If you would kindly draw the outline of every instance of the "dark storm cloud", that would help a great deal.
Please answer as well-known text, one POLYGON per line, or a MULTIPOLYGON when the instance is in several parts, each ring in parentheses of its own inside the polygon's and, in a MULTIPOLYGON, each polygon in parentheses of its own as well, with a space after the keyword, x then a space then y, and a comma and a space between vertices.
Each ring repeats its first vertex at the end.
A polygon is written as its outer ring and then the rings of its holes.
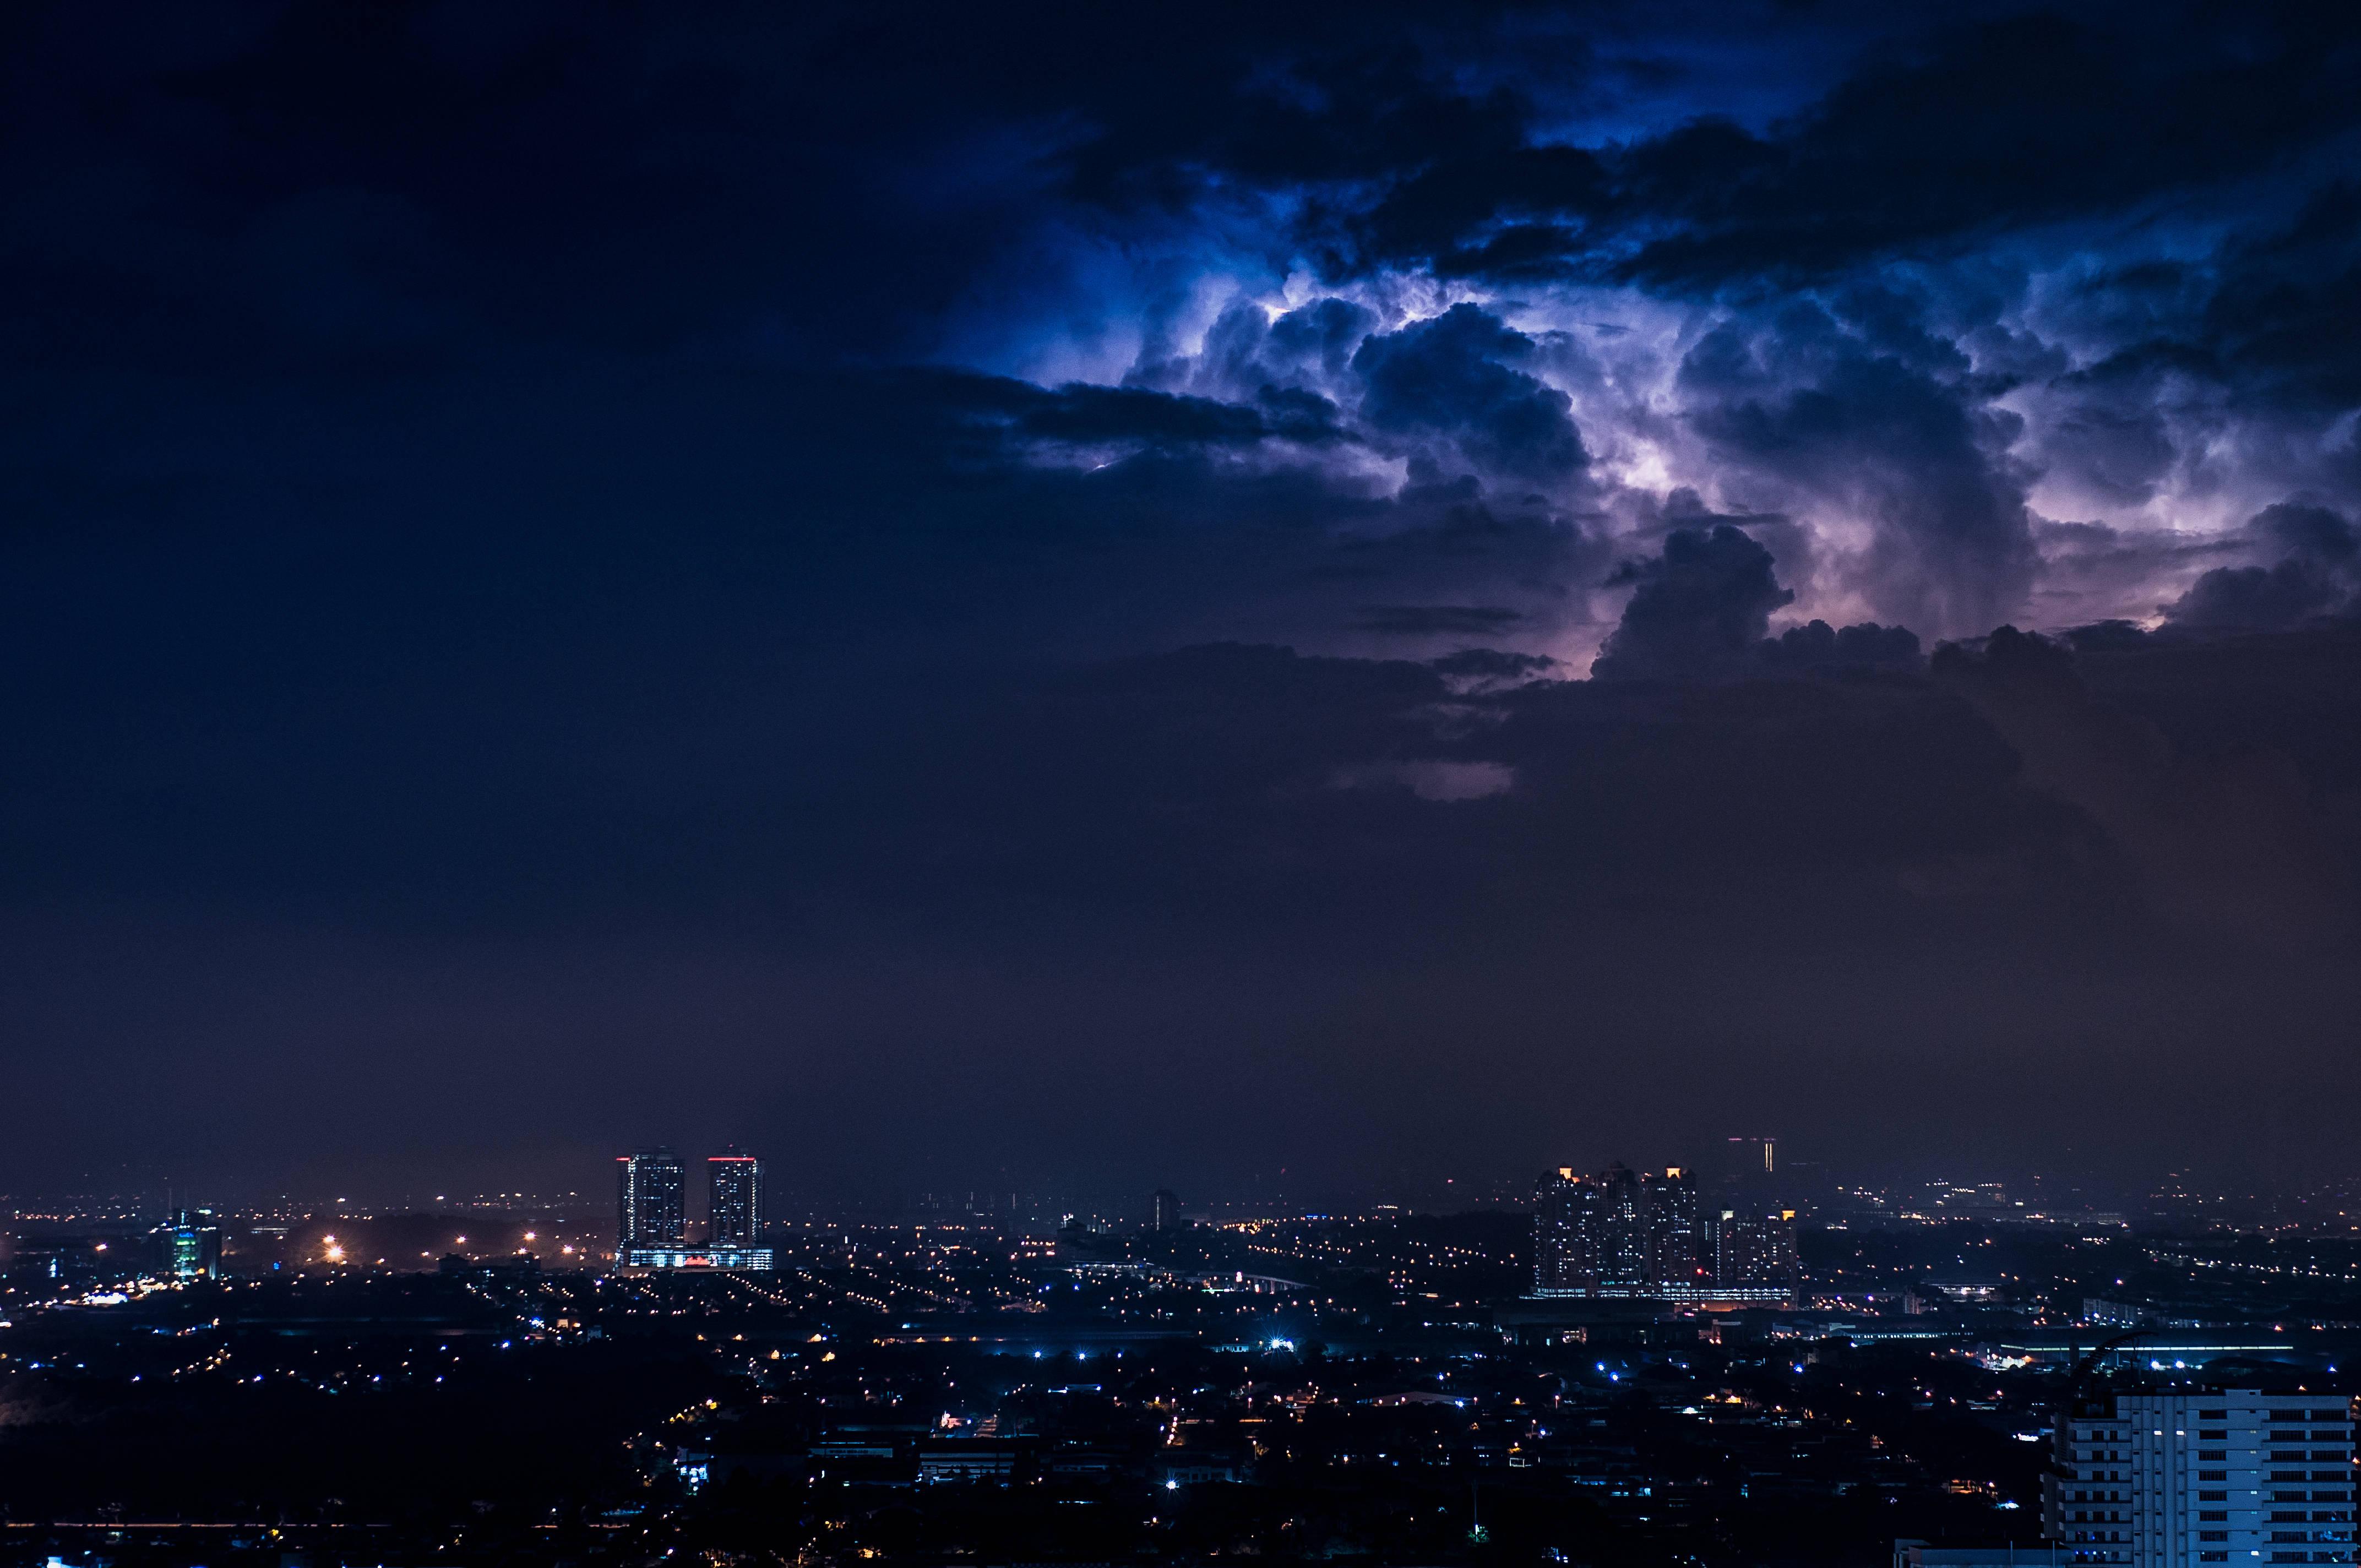
POLYGON ((2047 377, 2048 387, 2063 396, 2061 411, 2037 430, 2041 459, 2051 471, 2070 475, 2101 501, 2120 506, 2138 506, 2151 500, 2180 462, 2184 442, 2169 416, 2174 382, 2194 376, 2211 376, 2216 368, 2207 358, 2158 345, 2113 353, 2095 364, 2047 377))
POLYGON ((1780 272, 1826 273, 1895 247, 1952 242, 1983 229, 2077 216, 2257 170, 2356 122, 2349 89, 2351 25, 2317 7, 2288 5, 2232 20, 2194 8, 2137 17, 2124 32, 2049 15, 2015 17, 1960 30, 1918 57, 1875 62, 1767 139, 1702 125, 1636 153, 1631 179, 1652 214, 1680 218, 1679 233, 1648 240, 1622 269, 1654 281, 1707 283, 1780 272))
POLYGON ((2028 423, 2021 456, 2100 510, 2146 508, 2169 523, 2175 498, 2227 488, 2254 504, 2273 492, 2312 489, 2349 506, 2361 476, 2349 413, 2361 400, 2361 358, 2342 324, 2361 295, 2361 209, 2345 181, 2336 180, 2309 192, 2295 212, 2240 219, 2204 257, 2136 263, 2101 273, 2059 302, 2051 330, 2094 346, 2075 367, 2026 374, 2028 423))
POLYGON ((1483 648, 1470 648, 1431 661, 1429 665, 1448 679, 1485 684, 1521 683, 1542 678, 1559 667, 1557 661, 1542 655, 1520 654, 1483 648))
POLYGON ((1468 635, 1498 634, 1510 630, 1524 619, 1521 612, 1502 607, 1428 605, 1424 606, 1369 606, 1355 624, 1357 629, 1389 634, 1429 635, 1439 633, 1468 635))
POLYGON ((2158 906, 2175 922, 2257 942, 2338 945, 2349 938, 2351 853, 2315 808, 2311 788, 2289 757, 2270 752, 2195 758, 2181 755, 2158 727, 2098 701, 2076 670, 2071 654, 2059 645, 2004 627, 1976 652, 1953 645, 1938 652, 1936 678, 1961 692, 2020 755, 2026 785, 2069 803, 2088 816, 2131 862, 2158 906))
POLYGON ((1658 558, 1626 563, 1610 579, 1610 586, 1638 585, 1590 672, 1594 679, 1711 680, 1752 675, 1795 676, 1871 671, 1910 672, 1921 666, 1920 641, 1908 629, 1866 623, 1837 629, 1819 620, 1766 637, 1770 615, 1794 600, 1794 593, 1778 585, 1773 554, 1745 532, 1724 522, 1707 529, 1681 528, 1667 534, 1658 558))
POLYGON ((1108 388, 1078 383, 1045 389, 1022 381, 941 373, 911 383, 913 398, 932 396, 966 409, 1019 436, 1075 444, 1143 444, 1179 448, 1245 447, 1270 440, 1319 444, 1345 439, 1334 405, 1312 391, 1265 387, 1253 406, 1132 388, 1108 388))
POLYGON ((1610 581, 1635 584, 1637 587, 1592 669, 1595 677, 1692 679, 1735 673, 1763 639, 1771 613, 1792 601, 1794 594, 1777 584, 1772 554, 1740 529, 1723 524, 1706 531, 1683 529, 1667 535, 1660 558, 1626 564, 1610 581))
MULTIPOLYGON (((2002 16, 1886 45, 1817 102, 1759 133, 1709 114, 1658 135, 1594 148, 1559 144, 1538 133, 1546 115, 1529 101, 1455 93, 1439 71, 1418 82, 1388 76, 1389 116, 1329 119, 1323 129, 1356 148, 1288 171, 1295 179, 1392 176, 1376 203, 1339 226, 1339 267, 1425 265, 1444 275, 1519 280, 1565 276, 1614 277, 1674 288, 1711 287, 1764 278, 1826 278, 1898 249, 1947 248, 1995 229, 2076 218, 2272 167, 2356 125, 2352 21, 2326 7, 2286 5, 2228 16, 2194 7, 2002 16), (1423 133, 1406 148, 1385 130, 1415 114, 1423 133)), ((1237 158, 1224 167, 1253 179, 1257 160, 1237 158)))
POLYGON ((1204 151, 1206 159, 1252 172, 1268 171, 1305 184, 1383 174, 1432 158, 1438 149, 1470 146, 1513 147, 1522 139, 1523 106, 1509 93, 1467 95, 1436 92, 1431 71, 1433 61, 1412 48, 1357 48, 1302 63, 1289 78, 1249 98, 1256 115, 1204 151))
POLYGON ((2287 228, 2247 238, 2231 247, 2221 266, 2219 281, 2183 352, 2217 354, 2228 378, 2271 402, 2303 409, 2345 410, 2361 402, 2361 352, 2356 352, 2352 327, 2354 309, 2361 302, 2361 188, 2341 178, 2319 192, 2287 228))
POLYGON ((2277 558, 2271 565, 2219 566, 2206 572, 2166 612, 2173 628, 2204 631, 2289 630, 2323 619, 2361 612, 2361 534, 2348 520, 2324 508, 2281 501, 2250 521, 2246 530, 2256 547, 2277 558))
POLYGON ((2169 609, 2169 618, 2175 626, 2213 630, 2279 630, 2293 629, 2343 607, 2347 592, 2310 562, 2291 558, 2275 567, 2215 568, 2203 575, 2169 609))
POLYGON ((1761 644, 1755 658, 1765 670, 1784 673, 1822 673, 1872 670, 1914 671, 1925 661, 1917 636, 1906 628, 1864 623, 1832 629, 1825 620, 1813 620, 1803 626, 1792 628, 1761 644))
POLYGON ((1349 301, 1331 296, 1272 317, 1256 303, 1243 301, 1225 309, 1208 329, 1199 354, 1143 360, 1127 373, 1126 383, 1196 391, 1237 399, 1301 398, 1318 396, 1308 388, 1344 382, 1352 355, 1378 325, 1374 312, 1349 301))
POLYGON ((1372 427, 1390 433, 1446 438, 1488 471, 1541 481, 1561 480, 1583 469, 1589 460, 1571 416, 1569 396, 1512 366, 1532 356, 1533 341, 1473 304, 1461 303, 1432 320, 1364 339, 1350 363, 1366 388, 1359 412, 1372 427))
POLYGON ((1939 634, 1977 632, 2017 609, 2032 585, 2036 557, 2022 483, 2000 452, 2016 427, 2015 417, 1993 410, 1963 382, 1967 367, 1956 349, 1918 331, 1909 311, 1876 295, 1847 322, 1815 304, 1793 304, 1765 323, 1718 326, 1680 364, 1679 383, 1690 399, 1688 419, 1716 454, 1750 471, 1795 485, 1878 525, 1862 564, 1861 591, 1894 620, 1939 634))
POLYGON ((1296 364, 1317 363, 1332 378, 1341 377, 1354 352, 1377 325, 1375 314, 1364 307, 1341 299, 1328 298, 1285 313, 1268 324, 1268 337, 1271 345, 1296 364))

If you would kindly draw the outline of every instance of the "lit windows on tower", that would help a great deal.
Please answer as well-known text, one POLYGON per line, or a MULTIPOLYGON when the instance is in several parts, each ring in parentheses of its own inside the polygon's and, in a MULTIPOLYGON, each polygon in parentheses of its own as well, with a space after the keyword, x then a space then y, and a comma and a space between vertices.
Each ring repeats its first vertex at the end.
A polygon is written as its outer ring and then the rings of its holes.
POLYGON ((2351 1467, 2354 1406, 2345 1398, 2298 1391, 2175 1388, 2093 1394, 2069 1406, 2052 1435, 2053 1461, 2044 1483, 2044 1530, 2059 1561, 2133 1568, 2196 1568, 2206 1563, 2352 1563, 2355 1559, 2351 1467), (2327 1468, 2280 1470, 2274 1464, 2323 1462, 2327 1468))
POLYGON ((679 1156, 668 1148, 654 1148, 619 1157, 618 1256, 624 1259, 632 1248, 682 1245, 686 1239, 684 1197, 685 1170, 679 1156))
POLYGON ((761 1165, 757 1159, 733 1153, 708 1159, 711 1236, 704 1245, 688 1242, 685 1203, 686 1170, 679 1155, 660 1147, 619 1158, 619 1223, 617 1265, 625 1272, 684 1270, 769 1270, 774 1266, 772 1249, 759 1245, 762 1218, 761 1165))
POLYGON ((153 1232, 159 1255, 157 1260, 163 1273, 177 1280, 214 1277, 219 1273, 221 1248, 220 1230, 210 1210, 179 1210, 169 1216, 165 1223, 153 1232))
POLYGON ((1792 1299, 1797 1272, 1790 1210, 1763 1214, 1755 1209, 1705 1206, 1692 1172, 1674 1167, 1661 1175, 1633 1171, 1619 1164, 1594 1175, 1578 1175, 1568 1167, 1543 1179, 1535 1198, 1535 1292, 1537 1296, 1770 1304, 1792 1299))
POLYGON ((709 1207, 709 1241, 714 1247, 755 1245, 761 1238, 763 1223, 762 1186, 763 1168, 758 1158, 738 1153, 734 1146, 726 1153, 708 1157, 709 1207))

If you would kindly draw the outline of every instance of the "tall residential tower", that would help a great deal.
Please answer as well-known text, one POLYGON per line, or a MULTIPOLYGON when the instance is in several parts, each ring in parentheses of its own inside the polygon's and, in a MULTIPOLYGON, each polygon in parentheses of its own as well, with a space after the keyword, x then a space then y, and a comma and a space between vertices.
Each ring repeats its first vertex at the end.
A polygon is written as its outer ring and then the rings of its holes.
POLYGON ((679 1245, 686 1241, 685 1170, 681 1157, 669 1148, 654 1148, 618 1158, 619 1199, 618 1259, 627 1265, 632 1249, 679 1245))
POLYGON ((2201 1564, 2353 1563, 2353 1404, 2344 1397, 2312 1392, 2272 1393, 2248 1388, 2200 1392, 2179 1390, 2099 1396, 2072 1407, 2053 1433, 2055 1464, 2045 1480, 2045 1534, 2075 1563, 2141 1568, 2197 1568, 2201 1564))
POLYGON ((763 1223, 763 1164, 754 1157, 740 1154, 734 1145, 724 1154, 708 1157, 709 1201, 709 1245, 715 1247, 752 1247, 760 1241, 763 1223))
POLYGON ((619 1235, 616 1264, 626 1274, 678 1270, 768 1270, 774 1266, 774 1252, 759 1243, 763 1222, 761 1163, 754 1157, 732 1151, 708 1159, 710 1236, 705 1244, 693 1245, 687 1241, 685 1205, 686 1168, 679 1156, 670 1149, 658 1148, 619 1158, 619 1235))

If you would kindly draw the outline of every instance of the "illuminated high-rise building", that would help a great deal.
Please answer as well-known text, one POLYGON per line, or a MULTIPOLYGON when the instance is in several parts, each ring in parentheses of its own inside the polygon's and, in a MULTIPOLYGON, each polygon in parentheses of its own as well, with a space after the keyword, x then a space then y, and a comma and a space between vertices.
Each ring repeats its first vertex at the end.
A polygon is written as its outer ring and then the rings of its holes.
POLYGON ((762 1220, 760 1161, 732 1153, 708 1160, 714 1236, 704 1245, 693 1245, 686 1239, 684 1163, 671 1149, 654 1149, 619 1158, 619 1240, 616 1264, 625 1272, 769 1270, 774 1266, 772 1249, 757 1245, 762 1220))
POLYGON ((1157 1233, 1170 1233, 1181 1228, 1179 1196, 1169 1190, 1159 1189, 1151 1196, 1150 1229, 1157 1233))
POLYGON ((2044 1483, 2044 1530, 2057 1561, 2139 1568, 2199 1568, 2199 1564, 2351 1563, 2356 1560, 2353 1513, 2354 1404, 2344 1397, 2313 1392, 2180 1387, 2093 1394, 2070 1405, 2054 1426, 2051 1466, 2044 1483))
POLYGON ((626 1260, 633 1248, 678 1245, 686 1242, 685 1169, 679 1156, 668 1148, 655 1148, 618 1158, 619 1199, 618 1255, 626 1260))
POLYGON ((1599 1279, 1605 1201, 1604 1184, 1578 1175, 1567 1166, 1542 1180, 1535 1195, 1535 1294, 1545 1296, 1587 1293, 1599 1279))
POLYGON ((752 1247, 760 1240, 763 1226, 762 1165, 758 1158, 739 1153, 733 1145, 726 1153, 708 1158, 709 1190, 709 1244, 715 1247, 752 1247))
POLYGON ((213 1277, 219 1272, 221 1244, 220 1229, 210 1210, 179 1210, 153 1232, 159 1270, 170 1277, 181 1280, 213 1277))
POLYGON ((1704 1255, 1706 1269, 1716 1287, 1743 1293, 1740 1299, 1753 1299, 1760 1293, 1785 1294, 1792 1291, 1799 1270, 1791 1210, 1764 1213, 1744 1209, 1722 1209, 1715 1221, 1700 1229, 1707 1244, 1704 1255))
POLYGON ((1669 1168, 1661 1178, 1644 1178, 1646 1201, 1644 1220, 1648 1278, 1668 1287, 1695 1285, 1706 1276, 1699 1196, 1693 1173, 1683 1168, 1669 1168))
POLYGON ((1617 1164, 1598 1174, 1577 1175, 1568 1167, 1543 1182, 1536 1206, 1536 1288, 1541 1293, 1608 1297, 1646 1297, 1660 1294, 1659 1286, 1693 1283, 1697 1270, 1696 1190, 1684 1170, 1675 1167, 1659 1179, 1617 1164))

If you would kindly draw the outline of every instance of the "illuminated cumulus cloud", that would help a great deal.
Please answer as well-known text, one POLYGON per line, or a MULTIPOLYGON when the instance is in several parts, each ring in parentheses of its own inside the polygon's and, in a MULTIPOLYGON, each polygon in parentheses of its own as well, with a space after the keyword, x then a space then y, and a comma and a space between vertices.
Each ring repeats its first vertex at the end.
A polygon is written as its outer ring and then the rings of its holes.
MULTIPOLYGON (((2361 274, 2361 206, 2332 151, 2357 117, 2339 82, 2334 23, 2275 13, 2225 38, 2220 16, 2174 9, 2141 19, 2028 16, 1830 38, 1823 79, 1786 103, 1709 95, 1709 50, 1618 21, 1540 34, 1565 54, 1529 69, 1484 25, 1389 52, 1279 45, 1213 95, 1221 110, 1145 132, 1115 113, 1071 151, 1061 231, 1138 242, 1129 268, 1099 272, 1099 318, 1136 312, 1137 352, 1100 377, 1255 408, 1283 392, 1315 397, 1402 495, 1459 481, 1488 506, 1538 497, 1616 558, 1660 541, 1683 493, 1715 513, 1785 518, 1763 541, 1794 598, 1774 626, 1903 624, 1926 640, 1975 636, 2006 621, 2060 627, 2121 618, 2151 626, 2205 573, 2237 561, 2246 518, 2299 493, 2350 511, 2361 475, 2361 359, 2337 324, 2361 274)), ((1618 608, 1610 591, 1598 614, 1554 623, 1547 649, 1580 664, 1618 608)), ((1063 364, 1062 326, 1041 318, 1034 354, 1063 364)))
MULTIPOLYGON (((38 364, 223 368, 217 416, 241 438, 360 390, 556 386, 610 436, 630 397, 687 389, 763 417, 782 377, 905 373, 875 428, 779 410, 777 439, 826 450, 797 470, 919 539, 952 502, 902 495, 907 476, 941 476, 1005 508, 960 542, 1128 541, 1167 604, 1136 616, 1135 646, 1213 634, 1436 656, 1473 641, 1587 666, 1639 585, 1617 563, 1656 556, 1671 531, 1731 521, 1770 553, 1784 592, 1766 631, 1901 624, 1927 643, 2015 624, 2159 623, 2209 571, 2264 569, 2246 520, 2290 499, 2351 517, 2361 500, 2361 362, 2348 331, 2361 264, 2351 21, 2312 8, 1960 15, 1730 6, 1461 7, 1448 18, 1328 5, 1213 9, 1186 27, 1021 7, 995 16, 906 3, 783 24, 749 11, 688 24, 654 13, 466 25, 431 7, 346 30, 302 5, 235 39, 158 38, 137 57, 64 31, 42 42, 96 100, 195 105, 187 137, 148 136, 154 118, 86 119, 58 97, 20 218, 47 239, 0 259, 38 364)), ((27 472, 71 469, 74 397, 27 397, 27 472)), ((29 502, 64 517, 120 499, 98 480, 29 502)), ((650 444, 686 452, 730 423, 686 415, 650 444)), ((170 427, 115 388, 118 437, 170 427)), ((826 388, 812 401, 865 411, 873 389, 826 388)), ((2178 621, 2219 620, 2220 578, 2178 621)), ((204 444, 160 437, 159 473, 204 444)), ((1097 584, 1074 595, 1093 615, 1121 592, 1097 584)), ((895 532, 825 528, 828 545, 895 532)))
MULTIPOLYGON (((1130 367, 1127 387, 1234 411, 1235 430, 1278 433, 1273 410, 1302 409, 1297 424, 1330 442, 1326 454, 1291 456, 1351 482, 1390 488, 1399 523, 1441 502, 1498 513, 1539 510, 1570 519, 1567 540, 1587 542, 1558 568, 1568 597, 1608 591, 1605 609, 1636 580, 1579 575, 1703 513, 1752 520, 1792 586, 1797 619, 1897 620, 1938 635, 1971 635, 2025 611, 2040 565, 2022 465, 2007 450, 2024 421, 1985 400, 1966 356, 1916 327, 1909 305, 1887 299, 1799 300, 1767 316, 1667 309, 1655 302, 1585 291, 1579 299, 1455 301, 1427 314, 1386 314, 1366 300, 1327 294, 1291 307, 1235 299, 1213 319, 1196 347, 1130 367), (1584 307, 1602 308, 1637 324, 1580 318, 1584 307)), ((1580 661, 1597 650, 1577 632, 1547 650, 1580 661)))
POLYGON ((1199 350, 1134 366, 1126 384, 1227 400, 1236 406, 1299 406, 1351 411, 1353 439, 1392 461, 1404 477, 1460 477, 1567 496, 1591 463, 1567 392, 1548 380, 1544 345, 1477 303, 1463 300, 1430 316, 1387 322, 1366 304, 1329 295, 1285 311, 1250 300, 1235 301, 1206 328, 1199 350))

